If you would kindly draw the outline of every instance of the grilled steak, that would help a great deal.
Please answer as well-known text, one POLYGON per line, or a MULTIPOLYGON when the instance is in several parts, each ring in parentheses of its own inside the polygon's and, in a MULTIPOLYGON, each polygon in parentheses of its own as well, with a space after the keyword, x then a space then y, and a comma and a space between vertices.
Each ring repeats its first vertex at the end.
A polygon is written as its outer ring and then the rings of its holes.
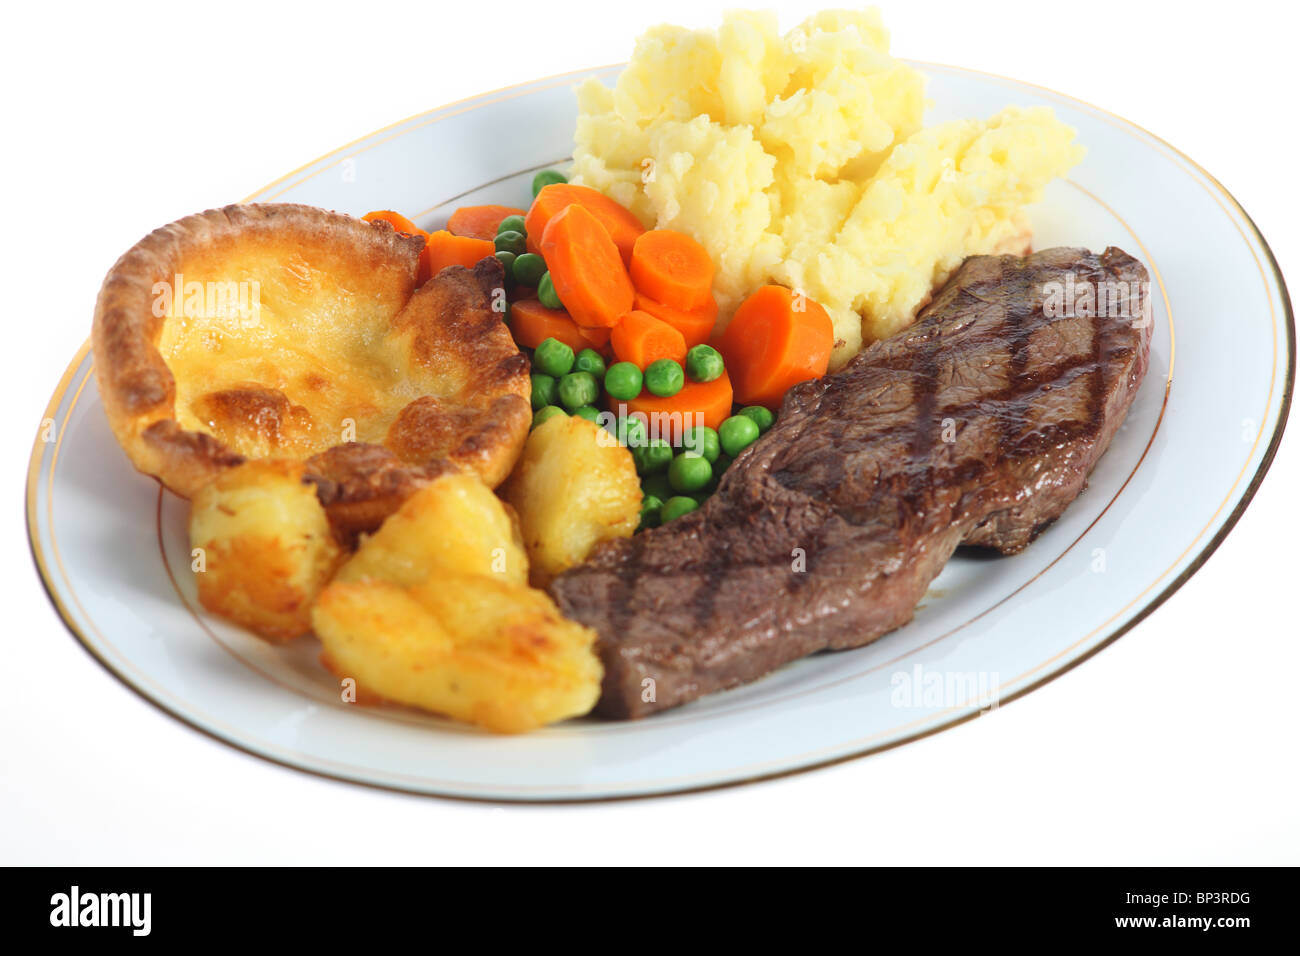
POLYGON ((551 584, 564 614, 596 629, 606 674, 598 713, 615 718, 639 717, 752 680, 813 651, 859 647, 909 621, 928 584, 960 544, 987 546, 1007 554, 1022 549, 1076 497, 1122 421, 1147 368, 1150 314, 1115 302, 1146 287, 1147 272, 1137 260, 1113 247, 1100 255, 1058 247, 1023 258, 986 256, 967 259, 909 329, 865 349, 841 371, 790 390, 775 426, 734 461, 714 495, 698 510, 657 529, 610 543, 551 584))

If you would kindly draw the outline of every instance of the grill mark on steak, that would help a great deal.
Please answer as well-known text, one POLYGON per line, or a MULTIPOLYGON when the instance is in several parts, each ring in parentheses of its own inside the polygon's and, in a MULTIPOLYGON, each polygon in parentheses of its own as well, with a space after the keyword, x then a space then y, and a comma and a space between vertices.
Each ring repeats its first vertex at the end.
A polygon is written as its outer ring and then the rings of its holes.
MULTIPOLYGON (((1029 348, 1032 329, 1025 321, 1028 304, 1024 301, 1027 291, 1026 270, 1016 270, 1016 287, 1008 302, 1008 336, 1010 343, 1010 374, 1008 399, 1022 395, 1026 387, 1026 372, 1029 362, 1029 348)), ((1014 440, 1016 436, 1008 433, 1010 423, 1020 423, 1020 402, 1016 401, 1013 406, 1018 411, 1015 416, 1005 415, 1001 422, 1004 441, 1014 440)))
POLYGON ((960 543, 1012 552, 1022 548, 1075 498, 1123 419, 1146 370, 1151 323, 1092 314, 1048 318, 1043 311, 1044 285, 1073 273, 1078 283, 1146 282, 1142 264, 1116 248, 1097 255, 1074 249, 1049 249, 1029 257, 974 257, 963 263, 909 329, 867 348, 840 372, 796 387, 787 395, 775 427, 737 458, 703 507, 661 528, 606 544, 585 563, 558 577, 550 588, 565 615, 597 629, 606 675, 598 712, 609 717, 640 717, 758 677, 796 658, 821 650, 861 646, 909 620, 926 587, 960 543), (945 418, 956 424, 953 442, 942 441, 945 418), (645 679, 654 680, 654 700, 641 699, 645 679), (806 567, 794 571, 795 548, 804 550, 806 567))

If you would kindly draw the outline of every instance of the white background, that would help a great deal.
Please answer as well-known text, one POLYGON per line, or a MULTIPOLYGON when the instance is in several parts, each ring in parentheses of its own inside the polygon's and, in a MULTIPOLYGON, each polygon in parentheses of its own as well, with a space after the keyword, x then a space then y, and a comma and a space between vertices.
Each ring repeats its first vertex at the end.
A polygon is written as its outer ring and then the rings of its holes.
MULTIPOLYGON (((693 796, 573 807, 502 808, 391 794, 311 777, 241 754, 180 725, 115 681, 67 634, 47 602, 27 551, 22 503, 29 446, 54 385, 88 333, 96 288, 116 257, 152 228, 192 212, 240 199, 288 171, 372 130, 449 101, 541 76, 624 60, 641 29, 658 21, 713 25, 722 6, 699 0, 644 3, 470 2, 263 3, 23 5, 9 9, 3 71, 3 412, 10 426, 3 448, 0 700, 0 863, 268 862, 545 863, 1299 863, 1300 630, 1296 621, 1299 439, 1290 433, 1250 510, 1206 567, 1166 604, 1111 648, 1041 689, 985 718, 891 752, 783 780, 693 796)), ((1297 16, 1289 3, 1018 2, 913 0, 883 4, 896 54, 981 69, 1048 86, 1121 114, 1176 145, 1216 175, 1254 217, 1285 270, 1300 276, 1300 230, 1296 225, 1297 16)), ((781 2, 784 28, 823 4, 781 2)))

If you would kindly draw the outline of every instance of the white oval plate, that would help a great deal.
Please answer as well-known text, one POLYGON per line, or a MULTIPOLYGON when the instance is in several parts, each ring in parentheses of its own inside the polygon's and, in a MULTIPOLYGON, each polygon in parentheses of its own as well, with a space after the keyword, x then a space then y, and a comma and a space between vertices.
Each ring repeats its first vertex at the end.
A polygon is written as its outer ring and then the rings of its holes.
MULTIPOLYGON (((1003 559, 958 555, 935 583, 911 624, 863 649, 808 658, 754 684, 639 722, 574 721, 522 737, 497 737, 429 715, 345 704, 309 637, 279 650, 197 609, 188 553, 185 504, 133 471, 108 430, 84 348, 52 399, 32 456, 27 496, 32 551, 54 604, 72 632, 113 674, 175 717, 250 753, 330 777, 428 794, 505 801, 559 801, 652 795, 731 784, 811 768, 915 740, 1032 690, 1117 639, 1197 570, 1238 518, 1268 467, 1285 422, 1294 376, 1294 323, 1282 278, 1264 241, 1240 207, 1213 178, 1167 144, 1123 120, 1062 95, 1006 79, 944 66, 916 64, 931 77, 932 121, 989 115, 1008 103, 1051 105, 1088 148, 1087 159, 1033 211, 1036 245, 1121 246, 1144 261, 1152 272, 1155 323, 1150 371, 1125 424, 1079 500, 1023 554, 1003 559)), ((524 205, 533 171, 562 163, 570 152, 576 109, 571 87, 587 73, 574 73, 486 95, 411 118, 324 157, 248 198, 252 201, 294 201, 360 214, 374 208, 402 209, 427 229, 441 223, 455 206, 479 201, 524 205)), ((611 83, 618 66, 592 71, 611 83)))

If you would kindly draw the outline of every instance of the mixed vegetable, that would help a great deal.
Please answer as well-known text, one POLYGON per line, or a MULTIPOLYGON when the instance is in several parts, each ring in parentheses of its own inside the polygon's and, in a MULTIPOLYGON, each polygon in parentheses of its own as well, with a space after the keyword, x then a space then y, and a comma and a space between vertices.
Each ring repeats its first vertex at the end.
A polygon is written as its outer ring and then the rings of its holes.
POLYGON ((733 416, 729 388, 716 428, 704 423, 701 413, 657 415, 637 409, 646 394, 660 398, 679 396, 686 388, 705 386, 725 376, 725 363, 719 353, 709 345, 695 346, 687 357, 687 366, 663 358, 643 368, 633 361, 608 362, 600 352, 587 346, 578 351, 555 337, 547 337, 532 352, 532 402, 535 426, 563 413, 584 417, 608 429, 631 452, 643 485, 642 527, 650 527, 693 510, 715 489, 729 463, 774 423, 774 413, 762 406, 742 408, 733 416))
POLYGON ((714 264, 702 245, 686 234, 666 229, 646 230, 631 212, 595 189, 568 183, 561 173, 544 169, 533 178, 533 201, 527 210, 498 205, 464 207, 453 212, 445 230, 427 234, 396 213, 385 211, 367 215, 427 241, 420 266, 422 280, 451 264, 471 266, 481 258, 495 255, 506 269, 508 300, 507 321, 518 346, 531 353, 533 427, 557 415, 582 416, 608 429, 633 455, 644 493, 640 527, 652 527, 691 512, 713 492, 730 463, 772 426, 783 395, 794 385, 825 374, 833 345, 831 322, 823 307, 790 289, 772 285, 760 288, 742 304, 720 336, 713 333, 718 311, 712 290, 714 264))

